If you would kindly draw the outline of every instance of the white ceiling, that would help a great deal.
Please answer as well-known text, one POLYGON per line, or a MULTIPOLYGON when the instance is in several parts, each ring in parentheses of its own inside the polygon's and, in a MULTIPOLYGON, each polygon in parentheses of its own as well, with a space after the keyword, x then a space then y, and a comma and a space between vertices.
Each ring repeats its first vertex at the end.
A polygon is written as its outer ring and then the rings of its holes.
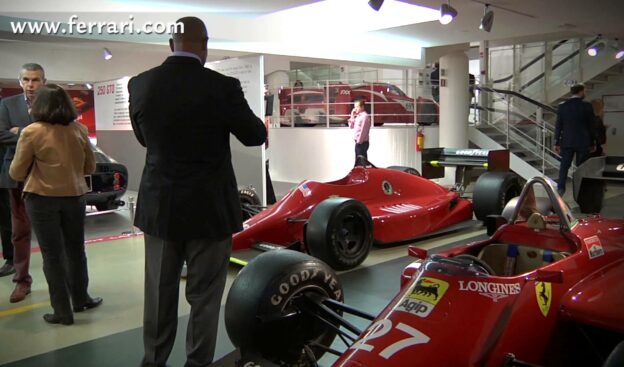
MULTIPOLYGON (((110 0, 86 1, 70 0, 62 1, 31 1, 27 2, 0 0, 0 38, 41 42, 72 42, 66 37, 29 37, 11 34, 6 21, 17 18, 65 20, 68 14, 78 13, 83 18, 103 20, 125 20, 128 14, 134 14, 138 22, 142 19, 166 19, 170 21, 185 15, 195 15, 205 20, 208 26, 213 48, 217 46, 225 50, 249 52, 261 52, 310 57, 306 49, 320 58, 330 58, 331 54, 324 55, 324 47, 330 49, 357 42, 361 34, 353 34, 352 29, 359 19, 353 19, 347 11, 334 18, 302 16, 286 27, 271 22, 267 14, 297 6, 319 2, 310 0, 199 0, 161 1, 139 0, 132 1, 110 0), (319 45, 318 49, 313 49, 312 44, 319 45)), ((482 0, 451 0, 451 4, 459 13, 450 25, 441 25, 437 20, 367 32, 366 36, 384 39, 391 45, 396 42, 395 50, 401 48, 433 47, 489 40, 496 45, 602 34, 606 37, 624 39, 624 0, 489 0, 495 13, 494 25, 491 33, 480 31, 478 27, 484 8, 482 0)), ((336 58, 357 61, 379 62, 384 59, 393 64, 394 58, 380 58, 378 54, 387 52, 364 42, 358 51, 336 52, 336 58)), ((136 37, 90 36, 81 38, 138 43, 165 43, 168 36, 136 37)), ((405 0, 402 2, 437 9, 443 0, 405 0)), ((368 7, 367 0, 361 0, 361 7, 368 7)))

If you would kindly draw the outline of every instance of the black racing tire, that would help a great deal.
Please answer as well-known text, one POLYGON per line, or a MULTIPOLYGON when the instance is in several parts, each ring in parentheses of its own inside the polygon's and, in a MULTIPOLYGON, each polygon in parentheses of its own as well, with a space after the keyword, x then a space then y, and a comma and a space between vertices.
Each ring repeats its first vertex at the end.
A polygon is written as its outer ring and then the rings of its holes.
POLYGON ((243 216, 243 220, 246 220, 252 217, 252 216, 248 210, 245 210, 246 207, 251 208, 257 207, 261 205, 261 201, 257 193, 253 190, 249 188, 239 189, 239 198, 243 216))
POLYGON ((602 367, 619 367, 624 366, 624 341, 620 341, 615 347, 609 355, 606 360, 602 367))
POLYGON ((517 175, 511 172, 484 172, 477 180, 473 194, 473 207, 474 213, 477 219, 483 221, 489 215, 500 215, 508 201, 520 194, 522 189, 517 175))
POLYGON ((416 169, 411 167, 403 166, 389 166, 388 169, 395 170, 407 173, 418 176, 421 176, 421 173, 416 169))
POLYGON ((600 213, 603 204, 605 188, 605 181, 590 179, 583 179, 581 182, 577 200, 581 213, 589 214, 600 213))
POLYGON ((310 254, 324 261, 336 270, 348 270, 360 265, 367 257, 373 242, 373 222, 370 214, 366 206, 357 200, 346 198, 329 198, 318 204, 312 213, 307 223, 305 231, 305 243, 310 254))
POLYGON ((315 343, 326 346, 330 346, 336 335, 334 330, 310 314, 301 312, 296 303, 303 294, 314 294, 343 302, 343 291, 341 283, 335 273, 327 264, 306 254, 290 250, 274 250, 262 254, 254 259, 238 274, 229 291, 225 307, 225 321, 226 329, 232 343, 244 353, 258 354, 269 360, 292 365, 305 358, 304 346, 310 348, 318 360, 323 354, 323 350, 310 344, 315 343))

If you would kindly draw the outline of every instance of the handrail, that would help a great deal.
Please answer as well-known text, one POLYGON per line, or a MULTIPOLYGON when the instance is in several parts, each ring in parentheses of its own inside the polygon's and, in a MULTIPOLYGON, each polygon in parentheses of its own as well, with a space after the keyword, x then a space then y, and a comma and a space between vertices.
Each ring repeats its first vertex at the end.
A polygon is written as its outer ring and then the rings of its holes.
MULTIPOLYGON (((524 71, 537 62, 545 57, 546 52, 544 52, 525 65, 520 68, 520 72, 524 71)), ((495 80, 491 83, 500 83, 508 81, 513 78, 514 74, 513 73, 507 77, 501 79, 495 80)), ((554 47, 553 45, 553 50, 557 49, 559 47, 567 42, 569 40, 563 40, 558 42, 554 47)))
MULTIPOLYGON (((551 70, 555 70, 569 60, 573 58, 579 54, 580 50, 575 50, 574 52, 564 58, 556 64, 552 66, 551 70)), ((519 91, 522 91, 541 79, 545 76, 545 72, 538 75, 519 88, 519 91)), ((587 43, 585 49, 588 49, 600 39, 600 36, 596 36, 593 40, 587 43)))
POLYGON ((551 106, 545 104, 535 100, 520 93, 515 91, 501 89, 493 88, 477 85, 475 85, 475 89, 486 92, 493 93, 497 93, 509 95, 512 95, 526 101, 539 107, 543 109, 556 114, 557 110, 551 106))

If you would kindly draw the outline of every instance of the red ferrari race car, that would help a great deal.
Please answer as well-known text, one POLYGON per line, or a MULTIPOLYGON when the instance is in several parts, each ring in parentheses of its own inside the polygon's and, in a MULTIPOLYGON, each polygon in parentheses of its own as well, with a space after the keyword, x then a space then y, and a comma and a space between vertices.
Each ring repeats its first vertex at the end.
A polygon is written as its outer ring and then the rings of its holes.
POLYGON ((318 357, 328 352, 340 356, 333 366, 383 367, 392 366, 624 366, 624 220, 595 216, 577 220, 551 185, 544 178, 535 178, 527 183, 509 217, 491 217, 489 229, 494 232, 489 239, 459 246, 429 257, 424 249, 410 248, 410 254, 419 258, 403 270, 399 292, 378 316, 372 316, 344 305, 340 280, 328 265, 304 254, 283 250, 264 253, 241 271, 230 289, 225 310, 226 327, 231 340, 240 349, 244 361, 263 366, 281 365, 316 366, 318 357), (372 322, 363 332, 354 325, 350 315, 368 319, 372 322), (346 343, 346 350, 340 354, 331 343, 337 335, 346 343))
MULTIPOLYGON (((233 261, 244 265, 249 258, 254 257, 263 251, 286 247, 303 251, 323 260, 334 269, 343 270, 355 267, 365 260, 373 242, 382 245, 406 241, 444 231, 457 230, 467 225, 474 226, 473 211, 479 220, 483 220, 488 214, 500 214, 505 203, 520 192, 521 187, 515 174, 508 172, 487 172, 481 175, 476 183, 472 201, 461 197, 458 191, 446 188, 418 175, 416 170, 404 167, 392 169, 378 168, 364 160, 361 166, 354 167, 349 174, 340 180, 324 183, 313 181, 304 181, 269 208, 258 213, 244 222, 244 229, 233 236, 233 261)), ((246 212, 251 209, 243 204, 246 212)), ((491 151, 502 152, 508 155, 508 151, 491 151)), ((455 161, 454 165, 463 164, 455 161)))

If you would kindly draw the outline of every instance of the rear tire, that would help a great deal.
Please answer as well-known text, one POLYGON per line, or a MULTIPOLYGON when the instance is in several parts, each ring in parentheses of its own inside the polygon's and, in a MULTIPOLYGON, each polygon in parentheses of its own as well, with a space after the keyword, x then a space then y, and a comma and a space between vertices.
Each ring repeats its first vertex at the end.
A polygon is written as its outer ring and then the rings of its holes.
POLYGON ((483 221, 489 215, 500 215, 508 201, 520 194, 522 188, 517 175, 510 172, 485 172, 477 180, 473 194, 473 209, 477 219, 483 221))
POLYGON ((239 190, 239 197, 243 218, 244 221, 252 217, 250 210, 255 211, 256 208, 261 205, 260 198, 254 190, 246 188, 239 190))
POLYGON ((396 170, 407 173, 412 174, 417 176, 421 176, 421 173, 416 169, 411 167, 403 166, 390 166, 386 168, 393 170, 396 170))
POLYGON ((617 344, 611 353, 610 353, 602 367, 619 367, 624 366, 624 341, 617 344))
POLYGON ((367 257, 373 242, 373 224, 371 216, 366 206, 359 201, 347 198, 331 198, 325 200, 316 206, 306 226, 305 235, 305 243, 310 254, 324 261, 336 270, 348 270, 360 265, 367 257))
POLYGON ((318 360, 324 353, 323 349, 310 345, 314 342, 329 347, 337 333, 316 318, 300 311, 296 301, 305 293, 311 293, 342 302, 343 298, 342 285, 334 272, 327 264, 306 254, 289 250, 274 250, 262 254, 253 260, 238 274, 229 291, 225 307, 225 322, 227 332, 233 344, 241 349, 244 354, 258 354, 269 360, 294 365, 306 359, 304 347, 310 348, 318 360))
POLYGON ((583 179, 579 190, 577 202, 582 213, 589 214, 598 213, 601 211, 604 198, 605 186, 605 181, 602 181, 590 179, 583 179))

